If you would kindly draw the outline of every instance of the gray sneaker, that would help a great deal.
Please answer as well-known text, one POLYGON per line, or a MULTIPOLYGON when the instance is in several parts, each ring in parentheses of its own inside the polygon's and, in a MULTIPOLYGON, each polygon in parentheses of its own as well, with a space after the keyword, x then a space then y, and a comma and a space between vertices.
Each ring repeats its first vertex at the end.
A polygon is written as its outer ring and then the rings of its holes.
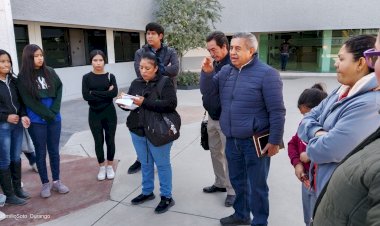
POLYGON ((69 188, 63 184, 60 180, 53 182, 52 190, 57 192, 61 194, 64 194, 69 192, 69 188))
POLYGON ((46 183, 42 185, 42 190, 41 188, 40 196, 43 198, 47 198, 51 196, 51 187, 50 183, 46 183))

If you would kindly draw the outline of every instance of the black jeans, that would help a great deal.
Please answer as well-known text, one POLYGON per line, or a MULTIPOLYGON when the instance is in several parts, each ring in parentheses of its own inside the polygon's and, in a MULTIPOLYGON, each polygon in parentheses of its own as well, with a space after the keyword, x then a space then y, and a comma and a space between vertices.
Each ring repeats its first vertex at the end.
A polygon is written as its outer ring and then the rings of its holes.
POLYGON ((104 138, 105 138, 107 149, 107 161, 113 161, 115 153, 115 135, 117 123, 117 117, 115 108, 113 104, 111 104, 104 109, 100 111, 89 110, 89 115, 88 119, 90 128, 95 142, 95 149, 97 158, 99 163, 103 163, 105 161, 104 156, 104 151, 103 147, 104 143, 104 138))

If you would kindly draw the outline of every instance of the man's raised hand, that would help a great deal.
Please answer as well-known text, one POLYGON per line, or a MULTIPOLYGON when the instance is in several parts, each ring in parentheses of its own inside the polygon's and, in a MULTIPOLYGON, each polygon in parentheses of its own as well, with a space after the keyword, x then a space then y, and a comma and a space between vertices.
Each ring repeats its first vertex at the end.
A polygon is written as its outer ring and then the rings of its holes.
POLYGON ((202 69, 205 73, 209 73, 213 71, 214 70, 213 65, 213 61, 211 57, 205 57, 202 63, 202 69))

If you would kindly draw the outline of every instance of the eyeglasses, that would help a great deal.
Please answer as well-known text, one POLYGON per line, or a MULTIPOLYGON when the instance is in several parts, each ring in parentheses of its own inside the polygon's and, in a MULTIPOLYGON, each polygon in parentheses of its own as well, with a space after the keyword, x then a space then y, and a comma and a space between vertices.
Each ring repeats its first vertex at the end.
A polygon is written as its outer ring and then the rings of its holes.
POLYGON ((380 51, 376 51, 373 47, 373 49, 366 50, 364 53, 365 58, 368 66, 373 69, 376 62, 376 61, 380 55, 380 51))

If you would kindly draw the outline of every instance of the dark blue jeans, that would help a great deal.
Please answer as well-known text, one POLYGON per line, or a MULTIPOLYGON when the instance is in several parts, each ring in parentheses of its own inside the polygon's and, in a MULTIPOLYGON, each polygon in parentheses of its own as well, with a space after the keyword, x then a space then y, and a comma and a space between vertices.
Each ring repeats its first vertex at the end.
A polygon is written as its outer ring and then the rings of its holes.
POLYGON ((289 58, 289 53, 281 53, 281 70, 285 71, 286 70, 286 66, 289 58))
POLYGON ((20 158, 22 141, 23 137, 23 128, 21 122, 17 124, 13 124, 6 122, 1 122, 0 125, 0 170, 4 170, 8 169, 11 161, 17 163, 19 163, 21 159, 20 158))
POLYGON ((260 224, 267 225, 267 221, 269 214, 269 201, 268 197, 269 189, 267 183, 267 179, 270 166, 270 158, 266 157, 258 158, 254 147, 252 138, 241 139, 237 138, 227 138, 226 145, 226 155, 228 163, 230 181, 236 193, 236 199, 233 206, 235 211, 234 216, 240 219, 250 219, 250 212, 252 212, 254 219, 253 217, 252 225, 260 224))
POLYGON ((47 171, 46 160, 46 155, 48 151, 49 155, 50 163, 53 181, 59 180, 60 170, 60 165, 59 144, 61 132, 61 121, 56 121, 51 123, 45 124, 31 123, 29 128, 29 132, 35 147, 36 158, 36 162, 41 181, 43 184, 49 182, 47 171))

